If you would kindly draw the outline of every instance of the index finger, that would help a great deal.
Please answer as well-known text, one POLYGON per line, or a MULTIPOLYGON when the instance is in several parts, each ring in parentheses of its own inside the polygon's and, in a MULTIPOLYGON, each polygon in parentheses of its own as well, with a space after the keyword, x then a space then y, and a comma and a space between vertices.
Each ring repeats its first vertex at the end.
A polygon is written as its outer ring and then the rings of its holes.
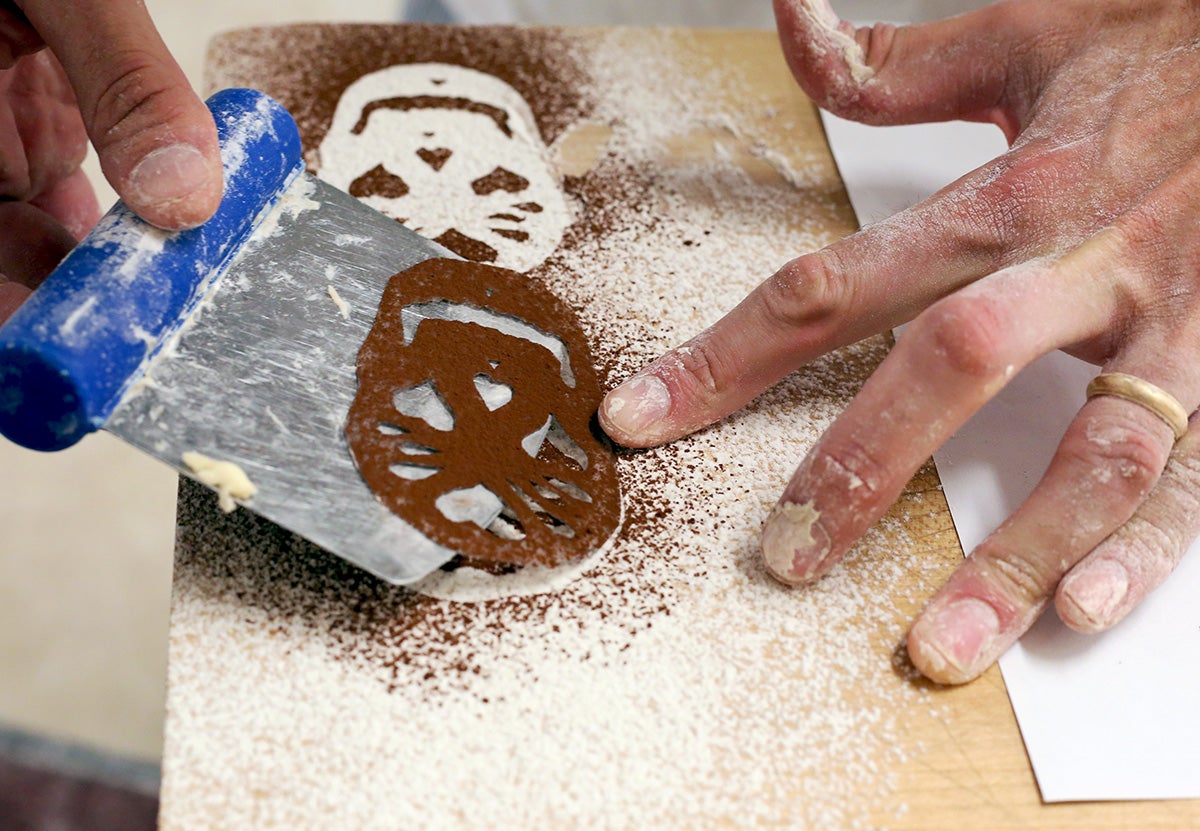
POLYGON ((223 186, 221 162, 213 120, 164 44, 143 3, 133 0, 20 0, 23 12, 62 64, 74 90, 90 139, 96 148, 104 174, 127 205, 146 220, 167 230, 194 227, 210 217, 220 202, 223 186))
MULTIPOLYGON (((961 194, 994 177, 992 164, 931 199, 816 252, 794 259, 753 290, 739 305, 705 331, 651 363, 607 395, 598 413, 601 426, 617 442, 628 447, 648 447, 677 439, 729 415, 790 372, 822 354, 909 321, 925 307, 955 289, 1003 267, 1009 230, 984 218, 987 212, 958 210, 961 194)), ((990 199, 980 194, 980 204, 990 199)))

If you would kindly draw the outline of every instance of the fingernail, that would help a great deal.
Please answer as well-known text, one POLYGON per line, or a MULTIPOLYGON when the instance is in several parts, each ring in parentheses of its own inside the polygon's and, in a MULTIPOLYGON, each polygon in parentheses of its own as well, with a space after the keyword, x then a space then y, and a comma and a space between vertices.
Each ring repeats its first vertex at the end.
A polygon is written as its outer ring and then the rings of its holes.
POLYGON ((831 548, 830 539, 820 522, 820 514, 813 502, 797 503, 780 501, 770 513, 764 525, 761 541, 764 562, 769 572, 784 583, 797 584, 809 582, 822 571, 831 548))
POLYGON ((668 387, 655 375, 640 375, 629 379, 608 394, 603 405, 605 419, 612 428, 631 436, 635 436, 652 427, 666 417, 670 410, 671 400, 668 387))
POLYGON ((207 185, 212 174, 212 170, 208 162, 198 149, 188 144, 178 143, 154 150, 142 159, 131 172, 129 183, 130 192, 140 207, 158 206, 178 201, 190 196, 207 185))
POLYGON ((1129 588, 1129 572, 1118 562, 1107 559, 1099 559, 1073 572, 1065 578, 1062 590, 1063 594, 1078 612, 1080 618, 1073 622, 1090 624, 1096 628, 1102 628, 1110 622, 1115 612, 1125 598, 1129 588))
POLYGON ((935 670, 942 670, 946 681, 957 682, 968 680, 986 668, 983 663, 990 660, 992 650, 999 633, 999 618, 991 605, 974 598, 965 598, 953 602, 923 617, 917 624, 921 647, 935 670))

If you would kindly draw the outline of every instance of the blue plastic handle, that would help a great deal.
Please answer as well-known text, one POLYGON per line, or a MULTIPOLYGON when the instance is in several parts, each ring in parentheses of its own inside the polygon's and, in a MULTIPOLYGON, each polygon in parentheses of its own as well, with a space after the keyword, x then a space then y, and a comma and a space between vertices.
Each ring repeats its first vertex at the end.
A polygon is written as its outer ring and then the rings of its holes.
POLYGON ((277 200, 291 178, 303 168, 299 134, 292 116, 276 101, 255 90, 231 89, 216 93, 207 103, 217 124, 225 176, 225 193, 217 213, 201 227, 183 232, 162 232, 137 217, 120 201, 0 329, 0 433, 20 444, 36 450, 58 450, 69 446, 104 423, 126 390, 141 376, 141 368, 195 307, 211 283, 251 233, 258 217, 277 200))

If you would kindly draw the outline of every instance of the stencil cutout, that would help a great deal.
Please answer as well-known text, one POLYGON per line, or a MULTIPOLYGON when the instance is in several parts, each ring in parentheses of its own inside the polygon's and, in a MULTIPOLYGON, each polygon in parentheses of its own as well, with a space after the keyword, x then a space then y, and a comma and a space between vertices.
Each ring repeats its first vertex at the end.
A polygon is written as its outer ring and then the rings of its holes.
POLYGON ((529 106, 514 88, 492 75, 464 67, 437 63, 396 65, 358 78, 342 92, 329 130, 319 148, 316 174, 465 258, 527 272, 555 251, 570 220, 567 204, 529 106))
POLYGON ((487 375, 481 373, 475 376, 474 381, 476 388, 488 409, 493 412, 511 401, 513 396, 513 389, 507 385, 497 382, 487 375))
MULTIPOLYGON (((438 392, 432 380, 407 388, 395 390, 393 394, 393 406, 400 415, 419 418, 434 429, 441 431, 451 431, 454 427, 454 415, 438 392)), ((379 426, 381 429, 390 422, 380 422, 379 426)))
POLYGON ((591 420, 602 394, 584 336, 571 310, 539 285, 512 271, 462 260, 429 260, 390 278, 376 320, 358 356, 358 391, 344 430, 354 459, 368 486, 385 505, 434 541, 463 554, 472 563, 555 566, 583 559, 612 535, 620 520, 620 496, 613 453, 592 433, 591 420))
POLYGON ((411 481, 419 481, 430 477, 438 473, 441 469, 436 467, 410 464, 392 464, 389 469, 392 473, 403 479, 411 481))

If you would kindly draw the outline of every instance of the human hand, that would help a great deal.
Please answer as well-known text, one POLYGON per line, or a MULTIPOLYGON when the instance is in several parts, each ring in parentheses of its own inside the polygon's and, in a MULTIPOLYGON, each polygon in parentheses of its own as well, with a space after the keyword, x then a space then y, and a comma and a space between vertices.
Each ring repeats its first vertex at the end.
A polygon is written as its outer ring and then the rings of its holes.
MULTIPOLYGON (((1188 414, 1200 405, 1200 113, 1200 15, 1194 4, 1137 0, 1009 0, 967 15, 926 25, 859 29, 838 21, 825 0, 775 0, 784 55, 803 88, 823 107, 856 120, 883 125, 957 119, 995 123, 1011 141, 1009 151, 907 211, 784 266, 713 327, 660 358, 608 395, 599 413, 603 429, 624 446, 653 446, 693 432, 735 411, 770 384, 823 353, 911 320, 894 349, 800 465, 764 526, 762 545, 767 568, 785 583, 804 584, 825 574, 890 505, 922 462, 1021 369, 1055 348, 1150 382, 1176 397, 1188 414)), ((1192 430, 1178 442, 1164 420, 1139 404, 1108 395, 1091 398, 1073 420, 1036 490, 957 570, 911 626, 907 649, 917 668, 936 682, 961 683, 978 676, 1026 630, 1051 600, 1065 623, 1081 631, 1100 631, 1116 623, 1168 576, 1200 529, 1200 431, 1192 430)))
POLYGON ((167 230, 199 225, 215 211, 222 193, 222 171, 213 120, 166 49, 142 3, 137 0, 0 0, 0 322, 7 318, 100 216, 94 192, 80 168, 90 136, 106 177, 129 207, 148 221, 167 230))

